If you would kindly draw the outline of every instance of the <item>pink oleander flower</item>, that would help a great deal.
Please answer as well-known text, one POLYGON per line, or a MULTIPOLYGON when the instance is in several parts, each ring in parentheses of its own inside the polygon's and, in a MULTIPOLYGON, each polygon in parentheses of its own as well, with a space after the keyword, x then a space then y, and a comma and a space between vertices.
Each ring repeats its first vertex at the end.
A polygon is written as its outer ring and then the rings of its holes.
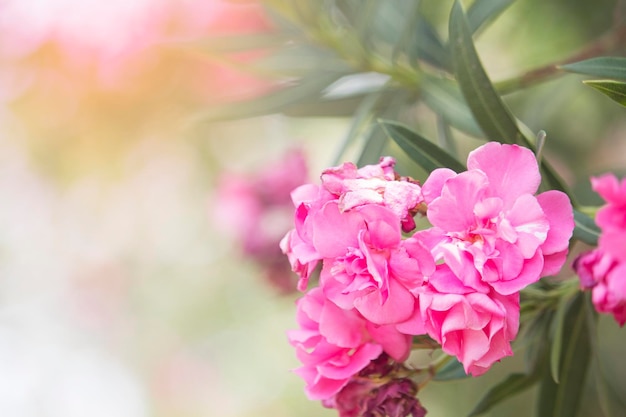
POLYGON ((605 174, 604 176, 591 178, 592 187, 607 203, 598 211, 595 219, 597 224, 602 231, 599 241, 599 247, 621 261, 626 262, 626 179, 618 180, 613 174, 605 174))
POLYGON ((583 289, 592 291, 592 301, 597 311, 606 314, 612 314, 615 320, 622 326, 626 323, 626 263, 615 258, 610 254, 600 249, 596 249, 580 255, 574 262, 574 268, 580 277, 581 285, 583 289))
MULTIPOLYGON (((378 164, 365 166, 359 169, 351 162, 323 171, 321 178, 321 185, 306 184, 293 191, 292 199, 296 208, 295 228, 286 235, 281 243, 282 250, 289 257, 293 270, 301 276, 297 287, 302 291, 306 289, 309 277, 317 264, 325 258, 346 255, 347 247, 338 247, 342 244, 354 244, 358 233, 350 235, 357 228, 364 226, 363 220, 355 220, 362 215, 345 214, 359 211, 365 206, 382 206, 389 212, 384 215, 384 219, 395 218, 387 223, 391 228, 392 241, 398 242, 400 229, 404 231, 412 230, 415 226, 413 216, 423 200, 419 185, 407 178, 400 177, 392 170, 395 162, 391 157, 383 157, 378 164), (336 241, 330 255, 328 246, 324 241, 333 231, 323 225, 326 215, 343 229, 341 243, 333 237, 332 241, 336 241), (324 246, 323 253, 319 251, 318 245, 324 246), (330 203, 333 208, 326 208, 330 203)), ((381 221, 376 224, 383 225, 385 221, 381 221)))
POLYGON ((463 365, 466 373, 478 376, 486 372, 494 362, 513 354, 510 343, 517 335, 519 324, 519 293, 508 295, 502 295, 493 290, 488 293, 479 292, 466 285, 445 265, 441 264, 430 279, 428 285, 422 288, 419 297, 420 308, 426 332, 441 345, 444 352, 457 358, 463 365))
POLYGON ((215 197, 211 201, 212 216, 216 226, 222 231, 233 236, 240 247, 244 255, 254 260, 265 270, 268 281, 274 284, 282 293, 294 290, 293 275, 289 264, 284 258, 279 246, 282 236, 291 226, 292 208, 290 200, 290 191, 308 180, 307 167, 303 152, 299 150, 292 150, 271 166, 253 174, 224 173, 220 179, 215 197))
POLYGON ((614 175, 607 174, 596 178, 591 178, 592 188, 607 202, 596 214, 596 222, 601 229, 598 248, 580 255, 574 262, 573 266, 580 278, 582 289, 592 290, 592 301, 597 311, 602 313, 611 314, 621 327, 626 323, 626 180, 618 181, 614 175))
POLYGON ((437 260, 443 260, 463 283, 487 295, 492 289, 503 295, 514 294, 543 276, 556 274, 565 262, 569 240, 574 229, 573 210, 568 197, 560 191, 548 191, 535 196, 541 178, 534 154, 527 148, 490 142, 471 152, 467 160, 468 171, 458 174, 448 169, 434 170, 424 184, 422 190, 427 207, 427 217, 434 227, 426 232, 420 232, 437 260))
POLYGON ((399 218, 386 207, 373 204, 364 205, 354 210, 342 212, 335 201, 326 204, 313 219, 314 242, 318 252, 324 259, 323 266, 320 277, 320 284, 326 296, 337 305, 345 309, 355 308, 367 319, 376 324, 399 324, 411 320, 415 313, 416 301, 411 291, 423 285, 423 276, 434 271, 435 265, 431 255, 421 243, 414 239, 402 240, 399 218))
POLYGON ((298 307, 296 317, 300 329, 288 332, 289 342, 295 347, 297 356, 303 365, 294 371, 304 379, 306 384, 305 391, 308 397, 313 400, 325 400, 334 396, 356 375, 367 366, 384 351, 399 362, 406 359, 410 350, 411 338, 388 326, 377 326, 364 319, 355 309, 345 310, 340 308, 326 298, 319 287, 315 287, 296 302, 298 307))

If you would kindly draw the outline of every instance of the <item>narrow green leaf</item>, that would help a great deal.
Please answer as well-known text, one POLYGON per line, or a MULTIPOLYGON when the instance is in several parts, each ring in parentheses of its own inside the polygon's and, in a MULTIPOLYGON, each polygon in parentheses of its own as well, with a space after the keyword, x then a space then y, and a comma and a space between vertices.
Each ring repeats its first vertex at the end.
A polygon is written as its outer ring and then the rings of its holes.
POLYGON ((456 358, 452 357, 436 374, 432 380, 439 381, 446 381, 462 379, 470 377, 466 374, 463 366, 456 358))
POLYGON ((376 115, 376 104, 380 99, 382 95, 382 91, 377 93, 370 94, 361 102, 354 115, 349 130, 340 147, 334 160, 333 165, 337 165, 342 159, 344 154, 349 147, 366 129, 370 124, 376 115))
POLYGON ((582 82, 583 83, 597 90, 621 105, 626 107, 626 83, 617 81, 609 80, 587 80, 582 82))
POLYGON ((483 30, 487 24, 493 21, 516 0, 476 0, 469 8, 467 12, 467 18, 470 30, 473 33, 483 30))
POLYGON ((622 57, 597 57, 591 59, 563 65, 559 66, 560 69, 570 72, 582 74, 600 78, 605 78, 626 81, 626 58, 622 57))
POLYGON ((555 314, 554 321, 553 335, 550 354, 550 365, 551 375, 555 383, 559 383, 559 377, 561 357, 563 345, 563 335, 565 331, 564 327, 566 314, 570 306, 572 300, 570 298, 563 297, 560 301, 555 314))
POLYGON ((374 125, 370 134, 366 137, 366 141, 357 162, 358 166, 377 163, 379 160, 389 140, 388 136, 384 134, 381 135, 376 132, 379 126, 374 125))
POLYGON ((496 405, 503 401, 532 387, 538 380, 537 376, 532 374, 515 373, 511 374, 505 379, 490 389, 475 407, 468 416, 469 417, 477 416, 486 412, 496 405))
POLYGON ((567 311, 563 326, 567 330, 563 335, 562 350, 559 369, 560 369, 559 384, 555 383, 550 369, 546 369, 542 378, 539 393, 537 415, 541 417, 545 416, 558 417, 574 417, 579 407, 582 396, 589 363, 591 358, 591 350, 589 330, 587 319, 586 306, 584 302, 585 293, 580 292, 576 295, 567 311))
MULTIPOLYGON (((516 119, 511 113, 494 88, 480 61, 473 43, 471 31, 459 0, 456 0, 451 13, 449 25, 449 35, 454 71, 462 93, 474 117, 487 139, 504 143, 515 143, 532 149, 532 144, 525 136, 516 119)), ((551 188, 563 191, 571 196, 563 182, 550 166, 544 161, 542 168, 543 174, 551 188)))
POLYGON ((457 84, 448 80, 431 76, 427 74, 423 74, 423 79, 421 97, 428 107, 441 116, 454 127, 474 137, 483 137, 483 133, 471 112, 457 84))
POLYGON ((438 143, 440 147, 455 157, 458 155, 456 143, 452 132, 450 126, 444 117, 437 115, 437 121, 438 143))
POLYGON ((409 61, 414 62, 420 59, 436 67, 447 70, 450 68, 450 57, 448 52, 437 31, 430 22, 420 15, 414 31, 413 42, 413 46, 409 50, 409 61))
POLYGON ((593 219, 585 214, 577 210, 574 210, 575 229, 572 237, 590 245, 595 246, 598 244, 598 239, 600 234, 600 230, 593 219))
POLYGON ((378 123, 390 138, 396 142, 407 154, 412 160, 422 167, 425 171, 429 173, 438 168, 443 167, 449 168, 457 172, 461 172, 466 169, 464 165, 434 143, 426 139, 402 124, 396 122, 385 120, 379 120, 378 123))
MULTIPOLYGON (((402 10, 404 16, 404 20, 398 41, 396 41, 393 47, 391 57, 392 62, 396 63, 401 55, 405 54, 408 46, 413 38, 413 33, 415 33, 420 21, 420 16, 418 11, 420 0, 414 0, 402 10)), ((388 4, 403 4, 394 2, 388 4)))
POLYGON ((494 88, 481 63, 472 40, 472 33, 460 2, 456 0, 453 6, 449 23, 449 39, 454 71, 464 97, 477 122, 488 139, 506 143, 526 144, 513 116, 494 88))
POLYGON ((268 114, 277 113, 301 101, 307 100, 313 95, 320 95, 323 89, 339 78, 341 74, 333 73, 323 73, 307 78, 302 79, 295 86, 287 87, 252 100, 243 102, 237 102, 208 109, 198 114, 193 117, 194 121, 211 121, 230 120, 234 119, 258 116, 268 114))
POLYGON ((591 297, 585 297, 587 317, 587 321, 589 328, 589 334, 593 357, 592 364, 594 382, 598 396, 600 408, 605 417, 621 417, 626 409, 626 405, 623 393, 618 393, 615 388, 615 385, 610 383, 607 378, 606 371, 603 364, 604 361, 600 349, 600 341, 598 333, 597 324, 598 315, 591 303, 591 297))

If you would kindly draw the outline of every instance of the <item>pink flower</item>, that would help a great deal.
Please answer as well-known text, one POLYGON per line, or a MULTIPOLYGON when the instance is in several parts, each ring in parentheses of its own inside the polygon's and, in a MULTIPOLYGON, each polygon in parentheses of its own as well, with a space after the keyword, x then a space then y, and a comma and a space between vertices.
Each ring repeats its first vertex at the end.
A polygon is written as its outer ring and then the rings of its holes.
POLYGON ((580 278, 583 289, 590 289, 592 293, 592 300, 597 311, 613 315, 615 320, 622 326, 626 323, 626 180, 619 182, 613 174, 607 174, 601 177, 591 179, 593 189, 607 202, 597 213, 596 222, 601 229, 598 248, 580 255, 575 261, 573 266, 580 278))
POLYGON ((442 346, 443 352, 457 357, 467 373, 477 377, 487 371, 493 363, 513 354, 510 343, 516 336, 519 325, 519 294, 501 295, 494 291, 484 294, 464 285, 446 265, 439 265, 436 272, 431 278, 428 286, 424 287, 419 295, 420 309, 427 333, 442 346))
POLYGON ((493 289, 503 295, 513 294, 544 276, 557 273, 565 261, 569 242, 574 226, 572 207, 567 196, 560 191, 549 191, 534 197, 540 182, 539 170, 533 153, 526 148, 490 142, 471 152, 468 158, 468 171, 458 174, 448 169, 436 169, 423 185, 422 191, 428 208, 427 215, 434 228, 420 234, 428 241, 436 260, 443 260, 463 283, 482 293, 488 293, 493 289))
POLYGON ((279 248, 279 244, 284 234, 291 226, 292 208, 290 200, 290 191, 307 180, 307 168, 302 150, 294 150, 287 153, 281 160, 274 163, 269 167, 255 173, 245 174, 225 173, 220 179, 215 197, 211 201, 212 216, 215 224, 220 230, 234 237, 245 255, 251 258, 265 269, 270 282, 275 284, 279 290, 286 292, 293 290, 293 275, 279 248))
MULTIPOLYGON (((393 169, 395 162, 392 158, 382 157, 379 164, 366 166, 359 169, 352 163, 345 163, 341 166, 325 170, 322 175, 322 182, 320 186, 309 184, 299 187, 292 192, 292 199, 296 208, 295 221, 295 228, 286 235, 281 243, 281 249, 289 257, 293 270, 300 275, 298 287, 301 291, 305 291, 311 273, 319 262, 325 259, 325 265, 334 262, 338 256, 345 260, 349 252, 359 249, 359 231, 369 228, 376 231, 367 234, 376 242, 365 242, 361 245, 373 244, 377 249, 388 249, 392 246, 398 246, 401 238, 401 229, 405 231, 413 229, 415 225, 413 217, 419 204, 423 201, 419 185, 405 178, 397 176, 393 169)), ((387 291, 383 277, 379 279, 383 280, 379 284, 383 291, 387 291)), ((369 260, 371 266, 376 266, 374 260, 369 260)))
POLYGON ((351 211, 341 212, 337 202, 329 202, 316 215, 314 222, 314 238, 318 251, 324 259, 320 282, 326 296, 339 306, 346 309, 355 308, 367 319, 378 324, 397 324, 410 320, 415 310, 415 298, 411 291, 423 284, 423 275, 434 271, 434 262, 428 250, 414 239, 402 241, 399 218, 390 210, 383 206, 375 205, 366 205, 351 211))
POLYGON ((307 396, 311 399, 328 399, 341 390, 349 381, 387 348, 392 351, 391 355, 401 361, 407 358, 410 347, 410 337, 397 333, 392 329, 373 325, 366 320, 355 310, 345 310, 340 308, 326 298, 319 287, 311 290, 298 301, 297 320, 300 328, 289 332, 288 337, 290 342, 296 349, 297 356, 303 366, 294 371, 305 380, 307 396), (389 344, 390 339, 394 341, 393 345, 389 344))
POLYGON ((602 249, 621 261, 626 261, 626 179, 622 179, 621 183, 613 174, 606 174, 600 177, 591 178, 592 187, 607 203, 598 211, 595 219, 598 226, 603 230, 599 241, 599 245, 602 249))
POLYGON ((582 289, 592 290, 592 301, 597 311, 599 312, 613 315, 615 320, 622 326, 626 323, 626 263, 616 259, 610 254, 600 249, 595 249, 579 256, 574 263, 574 268, 579 276, 581 281, 582 289))

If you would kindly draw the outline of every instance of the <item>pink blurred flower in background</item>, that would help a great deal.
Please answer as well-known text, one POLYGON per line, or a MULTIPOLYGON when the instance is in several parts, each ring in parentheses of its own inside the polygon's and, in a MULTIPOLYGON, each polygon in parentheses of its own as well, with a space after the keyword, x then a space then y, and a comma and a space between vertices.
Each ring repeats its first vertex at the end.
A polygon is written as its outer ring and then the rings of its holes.
MULTIPOLYGON (((109 88, 128 84, 128 78, 154 70, 163 62, 158 56, 164 51, 163 47, 172 48, 182 47, 184 42, 177 46, 177 42, 233 35, 251 35, 270 31, 272 26, 259 2, 233 2, 225 0, 191 1, 149 0, 121 0, 41 0, 37 1, 5 0, 0 5, 0 53, 8 59, 19 59, 34 53, 46 46, 54 46, 65 69, 80 72, 94 68, 101 84, 109 88)), ((261 56, 259 51, 248 51, 227 56, 232 65, 200 55, 193 60, 177 60, 190 68, 195 75, 183 80, 210 102, 225 100, 242 100, 271 91, 275 83, 241 69, 261 56)))
POLYGON ((259 171, 242 174, 229 172, 223 172, 218 182, 217 190, 210 203, 210 211, 215 224, 223 233, 233 236, 244 255, 258 264, 263 270, 268 282, 272 283, 279 291, 287 293, 295 289, 295 280, 288 261, 281 252, 279 244, 286 231, 293 227, 293 212, 289 192, 308 180, 307 164, 302 150, 291 150, 278 161, 259 171))
POLYGON ((597 311, 608 314, 612 314, 621 327, 626 323, 626 179, 618 180, 613 174, 606 174, 600 177, 591 178, 592 187, 607 203, 597 212, 596 221, 601 230, 598 247, 594 250, 583 253, 575 260, 573 266, 580 278, 582 289, 592 290, 592 301, 597 311))

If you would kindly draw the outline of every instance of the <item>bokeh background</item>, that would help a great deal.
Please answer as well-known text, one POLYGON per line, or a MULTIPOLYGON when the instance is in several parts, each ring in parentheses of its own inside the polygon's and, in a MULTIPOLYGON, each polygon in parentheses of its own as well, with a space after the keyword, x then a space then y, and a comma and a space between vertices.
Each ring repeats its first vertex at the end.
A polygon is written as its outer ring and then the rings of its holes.
MULTIPOLYGON (((277 80, 260 78, 245 71, 246 62, 255 59, 255 53, 238 53, 234 65, 202 51, 202 42, 233 33, 264 33, 272 25, 258 2, 211 0, 0 0, 0 416, 117 417, 242 417, 333 416, 335 412, 305 399, 300 379, 288 370, 298 366, 284 332, 294 326, 294 294, 286 294, 266 279, 266 270, 244 253, 238 236, 213 215, 222 202, 219 186, 226 178, 253 178, 296 148, 305 156, 309 179, 333 162, 351 123, 347 117, 302 118, 272 115, 227 122, 206 122, 199 114, 272 91, 277 80)), ((579 77, 571 76, 508 98, 517 115, 529 125, 549 131, 548 154, 586 201, 595 202, 588 192, 587 175, 611 169, 623 174, 626 164, 626 112, 606 98, 581 86, 579 77)), ((479 46, 492 77, 503 78, 571 53, 607 28, 614 2, 519 1, 481 39, 479 46)), ((464 382, 429 386, 421 396, 431 416, 457 415, 472 405, 489 384, 522 364, 516 357, 497 365, 481 385, 464 382)), ((493 410, 492 415, 528 415, 529 393, 493 410)), ((451 2, 432 2, 432 15, 443 31, 451 2)), ((609 321, 602 321, 612 335, 619 330, 609 321)), ((356 159, 359 150, 348 150, 343 156, 356 159)))

